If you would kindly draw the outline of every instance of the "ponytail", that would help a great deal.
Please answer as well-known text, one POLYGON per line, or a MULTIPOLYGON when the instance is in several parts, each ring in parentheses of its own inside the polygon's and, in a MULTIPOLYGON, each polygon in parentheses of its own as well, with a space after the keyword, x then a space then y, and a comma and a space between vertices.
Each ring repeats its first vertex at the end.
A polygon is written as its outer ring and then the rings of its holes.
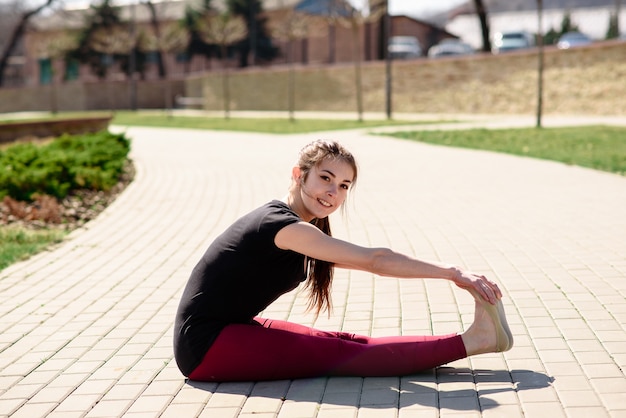
MULTIPOLYGON (((332 283, 334 270, 334 264, 326 261, 312 259, 308 259, 308 277, 307 286, 309 290, 309 297, 308 310, 314 310, 318 316, 320 312, 326 311, 330 314, 332 307, 331 293, 330 291, 332 283)), ((314 219, 311 223, 327 235, 332 236, 330 226, 329 217, 318 219, 314 219)))

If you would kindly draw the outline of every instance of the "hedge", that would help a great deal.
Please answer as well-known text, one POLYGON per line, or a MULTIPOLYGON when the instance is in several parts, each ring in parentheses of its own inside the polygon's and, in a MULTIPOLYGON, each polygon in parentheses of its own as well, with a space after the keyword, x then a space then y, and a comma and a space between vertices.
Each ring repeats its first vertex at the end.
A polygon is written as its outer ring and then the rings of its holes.
POLYGON ((79 189, 108 190, 117 184, 122 173, 130 150, 130 141, 122 134, 114 134, 106 131, 96 133, 79 135, 63 135, 46 144, 24 143, 14 144, 0 151, 0 200, 7 196, 20 201, 32 201, 35 195, 49 195, 61 200, 71 192, 79 189))

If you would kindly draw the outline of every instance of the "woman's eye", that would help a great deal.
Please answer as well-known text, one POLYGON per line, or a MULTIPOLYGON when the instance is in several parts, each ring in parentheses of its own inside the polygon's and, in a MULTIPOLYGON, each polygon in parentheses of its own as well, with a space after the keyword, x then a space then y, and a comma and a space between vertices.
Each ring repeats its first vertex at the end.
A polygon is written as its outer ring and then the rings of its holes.
POLYGON ((319 176, 325 181, 330 181, 330 178, 327 176, 319 176))
POLYGON ((350 189, 349 188, 349 186, 345 184, 342 184, 341 187, 346 190, 350 189))

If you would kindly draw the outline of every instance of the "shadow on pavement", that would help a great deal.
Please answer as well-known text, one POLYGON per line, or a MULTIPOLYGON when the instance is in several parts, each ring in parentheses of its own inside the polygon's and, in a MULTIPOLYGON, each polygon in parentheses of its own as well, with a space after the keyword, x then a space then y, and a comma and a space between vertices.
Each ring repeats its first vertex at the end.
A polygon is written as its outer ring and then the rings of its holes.
POLYGON ((338 377, 258 382, 240 382, 214 383, 187 381, 188 386, 212 393, 212 399, 240 397, 242 406, 245 399, 256 398, 273 399, 277 401, 319 403, 324 407, 363 407, 372 409, 395 408, 409 408, 413 406, 461 411, 478 411, 495 408, 500 405, 499 399, 503 396, 516 396, 517 392, 550 387, 554 379, 543 373, 526 370, 473 370, 466 368, 442 367, 432 371, 404 377, 338 377))

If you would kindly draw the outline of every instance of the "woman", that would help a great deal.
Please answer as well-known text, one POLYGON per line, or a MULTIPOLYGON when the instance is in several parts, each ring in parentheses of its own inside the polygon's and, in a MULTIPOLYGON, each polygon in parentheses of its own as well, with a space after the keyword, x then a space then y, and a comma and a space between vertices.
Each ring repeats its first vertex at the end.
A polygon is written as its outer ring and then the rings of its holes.
POLYGON ((274 200, 239 219, 212 243, 193 271, 182 296, 176 318, 174 340, 175 357, 181 372, 191 380, 225 381, 291 379, 330 375, 355 376, 394 376, 411 374, 475 354, 504 351, 511 349, 513 338, 505 319, 499 287, 487 278, 464 271, 456 267, 420 261, 385 248, 367 248, 332 238, 328 216, 341 206, 357 180, 357 166, 352 154, 335 142, 316 141, 301 149, 298 162, 292 171, 292 183, 288 193, 282 200, 274 200), (405 278, 438 278, 451 280, 458 286, 467 290, 476 298, 474 323, 462 335, 426 336, 406 336, 374 338, 341 332, 326 332, 287 322, 260 318, 256 316, 283 293, 293 290, 305 279, 310 292, 310 306, 319 313, 330 308, 330 290, 334 267, 364 270, 382 276, 405 278))

